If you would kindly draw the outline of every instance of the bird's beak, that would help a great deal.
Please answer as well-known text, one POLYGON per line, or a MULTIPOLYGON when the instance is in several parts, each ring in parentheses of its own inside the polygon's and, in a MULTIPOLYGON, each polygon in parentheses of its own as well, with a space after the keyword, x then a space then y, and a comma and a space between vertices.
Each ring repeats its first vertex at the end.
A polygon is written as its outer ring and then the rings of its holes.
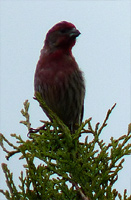
POLYGON ((81 33, 79 32, 80 31, 75 28, 74 28, 70 31, 70 35, 69 33, 70 37, 71 37, 75 38, 79 36, 81 33))

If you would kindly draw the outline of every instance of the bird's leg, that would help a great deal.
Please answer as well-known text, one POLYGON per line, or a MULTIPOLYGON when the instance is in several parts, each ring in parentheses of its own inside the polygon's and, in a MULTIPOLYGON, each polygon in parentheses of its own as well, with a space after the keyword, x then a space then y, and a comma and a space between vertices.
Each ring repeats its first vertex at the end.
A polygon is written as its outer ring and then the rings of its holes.
MULTIPOLYGON (((50 126, 51 126, 51 122, 47 121, 40 120, 40 122, 44 123, 44 125, 39 127, 35 129, 34 128, 30 128, 28 134, 26 135, 30 136, 31 133, 36 133, 41 131, 39 130, 46 130, 47 128, 45 127, 50 126)), ((40 134, 41 134, 41 133, 40 132, 40 134)))
POLYGON ((45 128, 45 123, 44 125, 35 129, 34 128, 30 128, 28 134, 27 133, 28 137, 31 133, 36 133, 40 131, 40 130, 44 130, 45 128))

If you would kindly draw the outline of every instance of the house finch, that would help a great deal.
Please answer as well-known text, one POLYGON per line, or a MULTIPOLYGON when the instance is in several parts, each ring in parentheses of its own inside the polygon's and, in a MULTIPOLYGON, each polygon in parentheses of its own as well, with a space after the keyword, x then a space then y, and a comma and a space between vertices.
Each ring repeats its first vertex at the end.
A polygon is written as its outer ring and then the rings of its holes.
MULTIPOLYGON (((83 112, 85 92, 85 86, 83 77, 82 73, 77 64, 72 54, 72 47, 75 45, 76 39, 80 34, 80 33, 73 24, 65 21, 62 21, 51 28, 47 34, 46 37, 37 66, 35 74, 34 84, 35 92, 39 92, 47 105, 70 129, 72 132, 81 124, 83 116, 83 112)), ((44 111, 49 118, 48 112, 45 109, 44 111)))

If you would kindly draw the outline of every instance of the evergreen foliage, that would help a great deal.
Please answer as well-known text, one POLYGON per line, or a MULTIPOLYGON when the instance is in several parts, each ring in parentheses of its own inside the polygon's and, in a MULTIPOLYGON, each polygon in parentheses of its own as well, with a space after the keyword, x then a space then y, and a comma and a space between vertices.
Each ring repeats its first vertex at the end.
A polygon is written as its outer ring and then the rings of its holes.
POLYGON ((105 120, 101 126, 98 122, 93 130, 91 123, 91 118, 85 121, 78 129, 75 133, 71 133, 67 126, 65 126, 62 122, 44 103, 39 94, 36 97, 39 102, 41 107, 48 110, 53 121, 52 122, 42 121, 44 125, 42 128, 34 129, 31 128, 30 118, 28 113, 29 107, 29 103, 27 99, 24 104, 24 108, 21 112, 25 119, 26 120, 20 122, 27 127, 29 139, 24 141, 20 135, 12 134, 10 135, 15 138, 17 142, 17 146, 8 141, 2 133, 0 136, 0 145, 7 154, 6 158, 8 159, 18 153, 20 153, 20 159, 25 159, 26 163, 24 166, 25 174, 22 171, 19 178, 20 180, 20 186, 14 184, 13 175, 8 168, 6 164, 2 163, 2 168, 5 174, 7 185, 10 190, 3 191, 1 188, 0 192, 3 193, 8 200, 75 200, 115 200, 116 198, 120 200, 131 200, 131 196, 127 197, 127 191, 125 190, 123 195, 113 188, 114 183, 118 180, 118 173, 122 168, 124 160, 123 156, 131 154, 131 145, 129 142, 131 135, 130 131, 126 134, 117 139, 111 138, 110 143, 106 144, 103 140, 100 139, 100 134, 107 124, 108 118, 115 106, 108 110, 105 120), (80 138, 83 134, 86 135, 84 142, 80 142, 80 138), (8 151, 5 147, 7 144, 14 150, 8 151), (35 161, 37 157, 41 163, 37 166, 35 161), (89 134, 92 135, 92 140, 88 139, 89 134))

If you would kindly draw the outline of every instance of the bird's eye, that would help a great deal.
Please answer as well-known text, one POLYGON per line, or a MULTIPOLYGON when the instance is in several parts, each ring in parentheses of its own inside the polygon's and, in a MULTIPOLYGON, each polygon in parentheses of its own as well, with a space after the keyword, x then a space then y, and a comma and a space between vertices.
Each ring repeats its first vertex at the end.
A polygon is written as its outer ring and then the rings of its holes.
POLYGON ((68 30, 66 29, 61 29, 60 32, 63 33, 63 34, 68 32, 68 30))

